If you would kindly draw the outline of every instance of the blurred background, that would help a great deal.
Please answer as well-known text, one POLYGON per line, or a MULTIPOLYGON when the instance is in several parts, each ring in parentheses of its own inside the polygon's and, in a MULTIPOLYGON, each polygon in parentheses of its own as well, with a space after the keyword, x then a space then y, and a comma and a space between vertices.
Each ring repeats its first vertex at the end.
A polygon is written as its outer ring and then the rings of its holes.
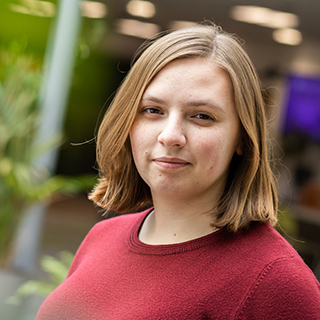
POLYGON ((320 4, 319 0, 251 0, 154 0, 148 1, 120 0, 83 1, 79 0, 0 0, 0 238, 1 242, 0 275, 0 309, 4 311, 5 319, 34 319, 36 312, 44 298, 64 277, 74 253, 88 231, 101 217, 101 212, 87 200, 87 193, 96 181, 94 136, 109 102, 129 68, 132 56, 145 39, 163 30, 181 28, 206 19, 213 21, 227 31, 236 34, 241 38, 261 78, 266 103, 271 143, 274 148, 276 161, 275 169, 278 176, 280 201, 278 229, 298 251, 319 279, 320 275, 320 24, 319 20, 320 4))

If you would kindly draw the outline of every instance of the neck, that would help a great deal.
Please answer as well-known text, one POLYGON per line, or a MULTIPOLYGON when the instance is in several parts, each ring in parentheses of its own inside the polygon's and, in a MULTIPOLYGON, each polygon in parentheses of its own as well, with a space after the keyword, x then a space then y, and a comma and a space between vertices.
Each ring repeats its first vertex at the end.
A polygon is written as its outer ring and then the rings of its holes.
POLYGON ((177 202, 171 203, 161 201, 159 204, 154 198, 154 211, 148 215, 141 228, 139 236, 140 240, 145 243, 155 245, 180 243, 195 239, 211 233, 217 230, 216 228, 212 227, 213 217, 209 212, 212 207, 195 206, 187 202, 177 204, 177 202))

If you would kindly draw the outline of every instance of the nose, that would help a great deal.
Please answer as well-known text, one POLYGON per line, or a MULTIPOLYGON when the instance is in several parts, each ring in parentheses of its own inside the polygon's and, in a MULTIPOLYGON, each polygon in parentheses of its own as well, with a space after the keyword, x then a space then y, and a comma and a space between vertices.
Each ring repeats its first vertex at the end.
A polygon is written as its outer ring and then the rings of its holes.
POLYGON ((174 119, 167 119, 167 121, 165 121, 164 125, 158 137, 158 139, 159 143, 166 147, 170 148, 174 147, 181 148, 186 144, 186 136, 183 127, 182 123, 178 119, 172 118, 174 119))

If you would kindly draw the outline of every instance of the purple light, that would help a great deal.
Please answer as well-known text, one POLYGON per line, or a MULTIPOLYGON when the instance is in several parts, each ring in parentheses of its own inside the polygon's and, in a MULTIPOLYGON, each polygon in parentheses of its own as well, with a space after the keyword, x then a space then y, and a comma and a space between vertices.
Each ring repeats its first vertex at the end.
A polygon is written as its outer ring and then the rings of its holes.
POLYGON ((292 75, 288 77, 288 95, 285 120, 284 125, 284 133, 287 134, 292 132, 296 133, 300 133, 316 140, 320 141, 320 78, 310 78, 292 75))

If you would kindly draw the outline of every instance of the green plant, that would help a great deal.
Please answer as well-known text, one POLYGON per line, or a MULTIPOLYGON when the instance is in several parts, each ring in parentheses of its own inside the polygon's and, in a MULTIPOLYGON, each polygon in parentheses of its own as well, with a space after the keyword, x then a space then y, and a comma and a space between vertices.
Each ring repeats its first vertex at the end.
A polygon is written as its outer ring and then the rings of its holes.
POLYGON ((42 201, 49 197, 55 192, 77 192, 93 186, 94 179, 90 176, 70 178, 59 176, 51 176, 49 171, 45 168, 35 164, 38 157, 58 147, 61 142, 62 135, 58 134, 49 141, 39 144, 34 143, 39 126, 40 118, 40 109, 38 105, 38 94, 42 77, 39 63, 32 57, 25 54, 18 43, 13 43, 9 49, 0 48, 0 266, 5 266, 9 260, 13 235, 22 214, 28 205, 37 201, 42 201))
POLYGON ((42 270, 46 272, 49 277, 48 281, 31 280, 27 281, 21 285, 13 296, 7 298, 6 303, 16 305, 20 305, 24 299, 32 295, 36 295, 46 297, 60 284, 64 281, 67 275, 69 268, 74 257, 74 255, 67 251, 61 251, 58 258, 46 255, 42 257, 41 262, 41 266, 42 270))

